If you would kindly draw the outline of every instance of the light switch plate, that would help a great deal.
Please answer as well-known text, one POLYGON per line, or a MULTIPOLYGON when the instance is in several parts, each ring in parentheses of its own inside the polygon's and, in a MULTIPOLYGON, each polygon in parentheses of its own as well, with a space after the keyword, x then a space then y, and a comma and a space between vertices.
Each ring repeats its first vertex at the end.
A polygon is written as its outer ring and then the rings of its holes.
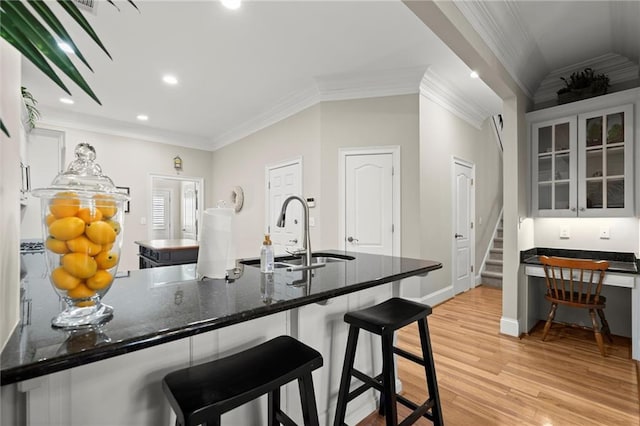
POLYGON ((600 229, 600 239, 609 239, 610 237, 610 230, 608 226, 602 226, 600 229))
POLYGON ((568 227, 564 227, 560 229, 560 232, 559 237, 562 239, 569 239, 570 237, 570 232, 568 227))

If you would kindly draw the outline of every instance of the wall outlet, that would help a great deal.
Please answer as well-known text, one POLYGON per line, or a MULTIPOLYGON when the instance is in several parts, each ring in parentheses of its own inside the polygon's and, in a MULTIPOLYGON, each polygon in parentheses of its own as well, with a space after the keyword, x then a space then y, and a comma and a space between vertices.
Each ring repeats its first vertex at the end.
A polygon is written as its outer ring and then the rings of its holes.
POLYGON ((141 217, 140 220, 140 224, 142 225, 146 225, 146 217, 141 217))
POLYGON ((600 234, 599 232, 600 239, 609 239, 610 237, 610 230, 608 226, 602 226, 600 229, 600 234))
POLYGON ((570 237, 570 231, 568 227, 562 227, 560 230, 559 237, 562 239, 569 239, 570 237))

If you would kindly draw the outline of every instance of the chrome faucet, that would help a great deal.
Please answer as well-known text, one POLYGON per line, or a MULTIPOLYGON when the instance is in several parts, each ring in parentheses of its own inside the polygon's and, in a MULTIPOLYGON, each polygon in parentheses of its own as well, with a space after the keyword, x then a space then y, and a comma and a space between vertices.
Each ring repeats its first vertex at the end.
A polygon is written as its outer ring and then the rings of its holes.
POLYGON ((305 256, 303 259, 303 266, 311 266, 312 260, 311 248, 309 230, 309 207, 305 199, 296 195, 292 195, 285 199, 282 206, 280 214, 276 223, 276 226, 281 227, 285 227, 286 211, 289 202, 295 199, 299 201, 303 206, 304 236, 302 249, 305 251, 305 256))

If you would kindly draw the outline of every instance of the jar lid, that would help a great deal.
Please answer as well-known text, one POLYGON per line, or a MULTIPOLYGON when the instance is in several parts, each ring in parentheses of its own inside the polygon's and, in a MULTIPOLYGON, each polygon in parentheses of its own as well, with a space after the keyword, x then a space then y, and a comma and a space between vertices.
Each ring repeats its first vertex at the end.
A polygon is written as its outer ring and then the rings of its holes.
POLYGON ((78 195, 83 195, 92 196, 96 194, 109 194, 114 199, 118 201, 127 201, 130 197, 118 190, 111 179, 102 173, 101 167, 95 162, 96 154, 94 147, 87 143, 79 143, 75 149, 75 160, 70 163, 66 171, 61 173, 54 178, 50 187, 44 188, 39 188, 32 191, 32 194, 37 197, 51 197, 62 191, 72 191, 78 195))

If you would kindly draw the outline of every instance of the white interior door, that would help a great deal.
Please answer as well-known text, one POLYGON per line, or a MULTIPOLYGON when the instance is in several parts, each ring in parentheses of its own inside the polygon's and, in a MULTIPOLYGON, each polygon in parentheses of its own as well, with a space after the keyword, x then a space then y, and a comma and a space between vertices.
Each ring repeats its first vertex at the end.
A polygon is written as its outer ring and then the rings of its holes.
POLYGON ((302 196, 302 166, 301 160, 267 168, 267 194, 266 198, 268 205, 266 211, 268 216, 266 230, 271 236, 275 254, 285 253, 285 249, 294 250, 301 248, 303 243, 302 214, 302 205, 295 200, 289 204, 286 214, 286 223, 284 228, 277 227, 276 223, 284 200, 291 195, 302 196))
POLYGON ((454 241, 453 256, 454 291, 456 295, 473 287, 474 282, 473 265, 473 228, 472 219, 474 198, 473 195, 473 167, 454 160, 454 184, 453 188, 454 192, 454 219, 453 223, 454 233, 453 237, 454 241))
POLYGON ((181 236, 185 239, 196 239, 197 235, 197 187, 196 182, 182 182, 181 224, 181 236))
POLYGON ((393 156, 390 152, 381 154, 371 154, 349 155, 345 156, 345 250, 385 255, 393 255, 393 156))

